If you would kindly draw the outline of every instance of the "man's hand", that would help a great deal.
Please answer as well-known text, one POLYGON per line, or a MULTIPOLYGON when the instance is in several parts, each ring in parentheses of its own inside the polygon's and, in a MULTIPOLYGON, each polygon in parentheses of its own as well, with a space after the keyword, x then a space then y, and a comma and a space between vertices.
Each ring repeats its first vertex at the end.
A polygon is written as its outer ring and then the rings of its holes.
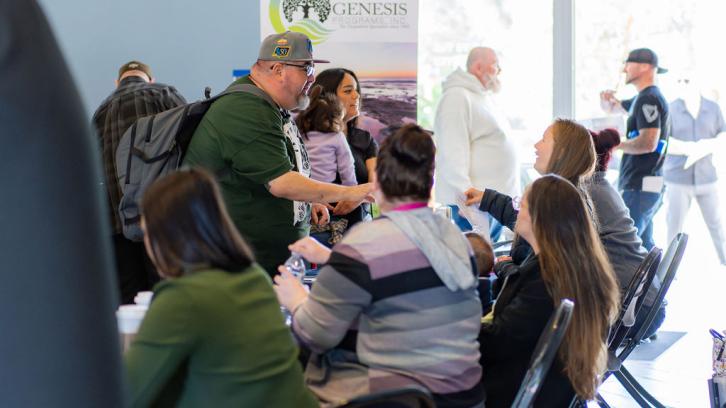
POLYGON ((464 192, 465 199, 465 203, 467 206, 474 205, 479 206, 484 196, 484 192, 480 190, 474 188, 470 188, 464 192))
POLYGON ((367 202, 374 202, 375 200, 372 194, 373 190, 373 183, 359 184, 361 185, 346 187, 345 199, 340 201, 367 202))
POLYGON ((334 209, 332 210, 334 215, 340 216, 349 214, 361 204, 361 202, 351 201, 342 201, 337 203, 334 209))
POLYGON ((312 223, 316 225, 323 225, 328 223, 330 219, 328 209, 326 205, 317 203, 312 203, 311 219, 312 223))
POLYGON ((601 108, 608 113, 623 113, 625 112, 619 100, 614 96, 615 92, 614 90, 605 90, 600 93, 601 108))

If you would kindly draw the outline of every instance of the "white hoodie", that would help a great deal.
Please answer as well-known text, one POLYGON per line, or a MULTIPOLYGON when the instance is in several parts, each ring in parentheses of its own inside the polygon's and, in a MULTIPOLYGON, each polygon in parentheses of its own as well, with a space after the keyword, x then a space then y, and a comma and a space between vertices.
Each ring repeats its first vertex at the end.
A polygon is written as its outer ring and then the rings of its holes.
POLYGON ((461 69, 457 69, 443 82, 443 94, 436 112, 434 128, 434 139, 437 147, 435 181, 435 200, 443 204, 455 204, 457 196, 472 186, 480 190, 489 188, 514 197, 520 193, 519 163, 517 157, 515 145, 509 137, 510 131, 507 119, 494 104, 489 93, 475 76, 461 69))

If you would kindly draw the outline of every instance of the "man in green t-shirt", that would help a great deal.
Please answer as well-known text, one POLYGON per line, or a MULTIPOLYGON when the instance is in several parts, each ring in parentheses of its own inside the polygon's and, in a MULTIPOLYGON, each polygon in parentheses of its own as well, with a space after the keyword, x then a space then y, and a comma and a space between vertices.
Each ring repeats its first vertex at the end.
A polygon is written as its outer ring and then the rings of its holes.
POLYGON ((234 84, 250 84, 258 87, 268 95, 274 105, 262 97, 248 93, 234 93, 223 97, 213 103, 196 130, 186 153, 184 164, 190 166, 201 166, 215 173, 232 220, 242 234, 252 245, 259 263, 272 276, 289 255, 287 246, 308 234, 310 222, 326 222, 328 218, 327 208, 322 204, 345 200, 362 202, 370 196, 371 184, 348 187, 310 180, 310 163, 298 130, 288 111, 292 109, 303 109, 309 101, 307 94, 314 80, 314 63, 327 61, 313 59, 311 41, 302 33, 288 32, 271 35, 263 40, 257 61, 252 67, 250 75, 238 79, 234 84))

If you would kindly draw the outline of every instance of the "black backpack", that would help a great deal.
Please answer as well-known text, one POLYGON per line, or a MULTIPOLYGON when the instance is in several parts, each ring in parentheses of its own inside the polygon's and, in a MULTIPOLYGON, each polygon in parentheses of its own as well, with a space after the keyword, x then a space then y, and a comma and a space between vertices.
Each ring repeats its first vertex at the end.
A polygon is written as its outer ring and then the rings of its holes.
POLYGON ((232 93, 245 92, 259 96, 275 107, 277 106, 267 94, 256 86, 247 84, 234 84, 221 93, 208 99, 194 102, 138 119, 123 135, 117 148, 115 157, 116 173, 122 193, 118 209, 125 237, 134 241, 140 241, 144 238, 140 226, 140 216, 139 205, 144 192, 155 180, 178 169, 181 165, 188 146, 196 129, 213 102, 221 97, 232 93))

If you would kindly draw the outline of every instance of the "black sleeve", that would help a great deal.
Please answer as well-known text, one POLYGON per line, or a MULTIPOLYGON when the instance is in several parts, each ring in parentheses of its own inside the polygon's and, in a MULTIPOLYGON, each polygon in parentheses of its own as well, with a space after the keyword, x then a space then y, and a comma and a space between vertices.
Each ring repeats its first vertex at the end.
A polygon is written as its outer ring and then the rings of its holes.
POLYGON ((505 361, 515 354, 532 351, 553 310, 553 303, 541 278, 524 282, 508 304, 504 305, 494 304, 495 316, 491 324, 483 325, 480 338, 483 361, 505 361))
POLYGON ((490 189, 486 189, 482 200, 479 207, 481 211, 487 212, 499 222, 499 223, 513 231, 518 213, 518 211, 513 208, 512 202, 512 198, 506 195, 490 189))
POLYGON ((628 111, 633 102, 635 98, 629 98, 631 99, 622 100, 620 103, 624 110, 628 111))
POLYGON ((365 152, 364 161, 368 160, 369 159, 377 157, 379 147, 377 142, 376 141, 376 140, 371 137, 370 140, 368 147, 365 152))
POLYGON ((638 98, 633 111, 633 115, 635 115, 635 119, 636 129, 660 128, 664 109, 657 97, 650 95, 644 95, 638 98))
POLYGON ((531 245, 524 238, 520 236, 516 236, 514 242, 510 251, 510 256, 515 264, 519 265, 523 263, 524 261, 533 251, 531 245))

